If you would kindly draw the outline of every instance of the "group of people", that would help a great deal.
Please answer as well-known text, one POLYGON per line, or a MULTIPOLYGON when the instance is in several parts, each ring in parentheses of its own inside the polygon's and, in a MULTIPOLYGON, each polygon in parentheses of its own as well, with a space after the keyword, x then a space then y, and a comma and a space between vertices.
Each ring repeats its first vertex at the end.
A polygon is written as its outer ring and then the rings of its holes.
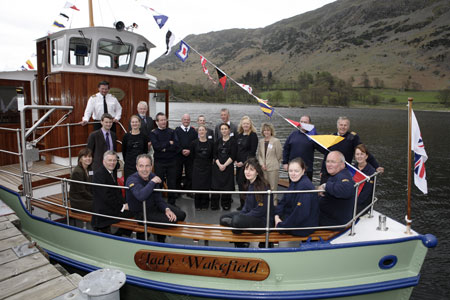
MULTIPOLYGON (((205 116, 198 116, 196 129, 192 126, 189 114, 183 114, 180 125, 174 129, 167 127, 167 119, 164 113, 156 113, 155 122, 147 115, 148 109, 147 103, 143 101, 137 105, 138 114, 130 117, 129 132, 124 135, 122 143, 124 184, 128 187, 125 198, 118 187, 94 186, 72 183, 70 193, 71 207, 92 211, 98 214, 143 219, 142 201, 146 200, 146 220, 163 223, 183 221, 187 215, 175 205, 179 193, 169 191, 166 203, 159 192, 153 191, 165 182, 169 190, 188 190, 201 191, 193 194, 195 210, 231 210, 232 195, 219 191, 235 191, 236 183, 240 191, 277 191, 280 163, 288 171, 290 184, 288 190, 308 192, 285 194, 281 197, 256 194, 239 194, 240 204, 236 212, 228 212, 220 218, 220 224, 236 228, 255 228, 266 227, 269 220, 271 226, 282 228, 328 226, 345 224, 352 218, 355 189, 353 180, 344 163, 351 163, 354 156, 359 169, 368 176, 383 170, 361 142, 358 135, 350 130, 350 120, 345 117, 338 118, 336 135, 343 136, 343 140, 328 150, 322 149, 308 137, 314 132, 308 132, 302 128, 291 133, 282 147, 272 124, 263 122, 260 132, 262 138, 258 140, 257 130, 249 116, 243 116, 237 126, 231 122, 228 108, 220 111, 220 121, 214 131, 207 127, 205 116), (316 189, 312 183, 314 150, 324 153, 323 165, 320 173, 321 177, 320 193, 311 191, 316 189), (267 217, 267 206, 270 206, 271 215, 267 217), (153 158, 147 153, 153 148, 153 158), (218 191, 211 195, 207 191, 218 191)), ((99 93, 90 97, 82 122, 84 126, 92 115, 94 120, 100 120, 101 127, 89 135, 86 149, 80 151, 77 166, 71 175, 74 180, 112 185, 118 185, 117 178, 118 161, 115 133, 111 126, 120 119, 121 112, 120 105, 112 95, 108 94, 109 86, 108 82, 99 82, 99 93)), ((97 215, 91 220, 94 230, 111 233, 110 225, 118 220, 97 215)), ((373 186, 372 181, 365 184, 358 200, 358 212, 365 208, 371 200, 373 186)), ((295 235, 308 236, 314 229, 284 231, 295 235)), ((299 121, 310 125, 312 119, 308 116, 302 116, 299 121)), ((236 247, 247 247, 246 243, 236 243, 236 247)), ((164 236, 159 236, 158 241, 164 241, 164 236)))

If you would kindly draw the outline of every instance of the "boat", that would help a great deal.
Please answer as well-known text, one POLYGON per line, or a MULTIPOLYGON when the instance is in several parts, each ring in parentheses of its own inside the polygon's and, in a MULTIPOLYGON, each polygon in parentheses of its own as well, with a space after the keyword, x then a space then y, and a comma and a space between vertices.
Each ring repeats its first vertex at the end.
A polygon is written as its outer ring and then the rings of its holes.
MULTIPOLYGON (((264 234, 235 234, 228 228, 191 220, 163 228, 151 227, 152 223, 141 219, 142 226, 135 220, 122 220, 116 225, 139 232, 170 235, 167 243, 129 238, 96 232, 89 228, 89 213, 71 208, 67 198, 68 184, 68 173, 73 165, 72 153, 85 145, 91 126, 82 127, 79 123, 89 95, 94 92, 99 81, 108 80, 113 88, 111 92, 121 101, 124 116, 130 116, 139 101, 148 99, 151 111, 157 94, 162 94, 168 100, 168 91, 156 90, 156 78, 148 76, 146 72, 148 54, 153 44, 140 34, 123 30, 119 28, 93 27, 62 30, 37 40, 38 66, 37 73, 17 72, 0 75, 0 85, 5 89, 9 88, 19 109, 1 126, 2 148, 0 155, 1 174, 15 179, 0 182, 0 197, 19 217, 21 230, 54 260, 77 269, 88 272, 103 268, 119 269, 126 274, 127 283, 145 288, 169 297, 195 297, 216 299, 408 299, 414 287, 419 283, 420 271, 428 249, 437 246, 437 239, 431 234, 419 234, 407 226, 377 212, 374 207, 378 200, 374 192, 372 203, 347 224, 343 224, 340 231, 318 228, 314 234, 305 238, 283 235, 273 228, 265 228, 264 234), (229 242, 250 241, 253 246, 246 249, 233 247, 229 242), (276 242, 275 248, 256 248, 258 242, 276 242), (19 172, 10 171, 7 166, 14 166, 19 172)), ((124 132, 124 126, 118 135, 119 140, 124 132)), ((166 100, 166 114, 170 113, 166 100)))

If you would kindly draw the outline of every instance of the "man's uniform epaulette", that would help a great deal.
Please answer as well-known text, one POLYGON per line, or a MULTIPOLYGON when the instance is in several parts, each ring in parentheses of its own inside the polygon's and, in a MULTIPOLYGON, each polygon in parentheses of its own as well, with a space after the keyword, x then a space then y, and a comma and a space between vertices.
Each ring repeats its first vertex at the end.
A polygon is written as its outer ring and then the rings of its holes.
POLYGON ((356 136, 358 134, 356 132, 352 131, 351 134, 356 136))
POLYGON ((96 94, 94 94, 90 97, 95 98, 96 96, 96 94))

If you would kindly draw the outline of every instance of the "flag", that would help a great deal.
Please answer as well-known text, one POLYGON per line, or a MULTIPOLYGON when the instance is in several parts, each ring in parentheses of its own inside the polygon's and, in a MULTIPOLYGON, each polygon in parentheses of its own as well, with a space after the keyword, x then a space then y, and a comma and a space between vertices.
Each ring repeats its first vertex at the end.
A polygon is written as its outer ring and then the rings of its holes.
POLYGON ((343 137, 334 135, 308 135, 308 137, 324 148, 328 149, 330 147, 340 142, 345 139, 343 137))
POLYGON ((202 56, 200 56, 201 60, 202 69, 203 71, 214 84, 216 84, 216 82, 209 73, 209 71, 206 66, 207 60, 202 56))
POLYGON ((180 47, 179 49, 175 54, 181 61, 185 62, 185 61, 188 57, 189 52, 190 48, 185 42, 181 41, 180 43, 180 47))
POLYGON ((216 68, 217 74, 218 74, 219 82, 222 86, 224 91, 226 86, 227 77, 223 72, 216 68))
POLYGON ((25 71, 28 70, 23 64, 21 67, 21 71, 25 71))
POLYGON ((265 114, 270 118, 272 117, 274 110, 274 108, 266 103, 262 100, 257 98, 257 100, 262 111, 265 114))
POLYGON ((172 47, 174 43, 175 39, 175 35, 169 30, 168 29, 166 36, 166 45, 167 49, 165 53, 165 55, 167 55, 169 54, 172 47))
POLYGON ((59 23, 59 22, 55 20, 53 24, 53 26, 60 28, 65 28, 65 26, 61 23, 59 23))
MULTIPOLYGON (((252 95, 252 87, 248 85, 240 83, 238 83, 240 87, 246 91, 251 95, 252 95)), ((267 102, 266 100, 265 102, 267 102)))
POLYGON ((160 29, 164 26, 168 19, 168 17, 164 15, 155 15, 153 16, 156 22, 160 29))
POLYGON ((427 161, 428 157, 425 150, 419 126, 417 120, 413 111, 412 112, 412 118, 411 139, 412 143, 411 144, 411 150, 415 152, 414 159, 414 182, 417 187, 425 194, 427 194, 427 184, 425 166, 425 162, 427 161))
POLYGON ((66 8, 70 8, 76 10, 76 11, 80 11, 75 5, 70 2, 66 1, 68 2, 66 2, 64 7, 66 8))
POLYGON ((64 17, 64 19, 65 17, 68 22, 69 18, 66 14, 62 13, 60 13, 60 16, 64 17))
POLYGON ((31 61, 28 59, 26 62, 27 65, 29 69, 34 69, 34 67, 31 61))
POLYGON ((295 127, 304 129, 308 135, 316 135, 317 133, 314 125, 312 124, 302 123, 298 122, 285 118, 286 121, 295 127))
MULTIPOLYGON (((357 183, 365 179, 367 179, 368 176, 367 176, 359 170, 350 164, 346 162, 346 166, 347 170, 351 173, 353 181, 356 183, 357 183)), ((359 195, 363 188, 365 184, 365 182, 362 182, 358 187, 358 195, 359 195)))

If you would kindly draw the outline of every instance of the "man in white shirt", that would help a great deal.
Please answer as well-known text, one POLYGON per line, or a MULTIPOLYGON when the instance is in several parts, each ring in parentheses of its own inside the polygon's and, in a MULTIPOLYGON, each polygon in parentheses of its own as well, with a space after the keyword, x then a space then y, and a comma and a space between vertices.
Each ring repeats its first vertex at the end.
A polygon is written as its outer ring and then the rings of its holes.
MULTIPOLYGON (((99 92, 91 96, 88 101, 81 123, 84 127, 88 122, 92 115, 93 121, 100 121, 101 117, 104 113, 109 113, 113 118, 114 123, 111 130, 115 132, 115 123, 119 122, 122 112, 122 108, 119 102, 116 97, 109 93, 109 82, 105 81, 101 81, 98 85, 98 90, 99 92)), ((101 123, 94 123, 94 131, 101 128, 101 123)))

